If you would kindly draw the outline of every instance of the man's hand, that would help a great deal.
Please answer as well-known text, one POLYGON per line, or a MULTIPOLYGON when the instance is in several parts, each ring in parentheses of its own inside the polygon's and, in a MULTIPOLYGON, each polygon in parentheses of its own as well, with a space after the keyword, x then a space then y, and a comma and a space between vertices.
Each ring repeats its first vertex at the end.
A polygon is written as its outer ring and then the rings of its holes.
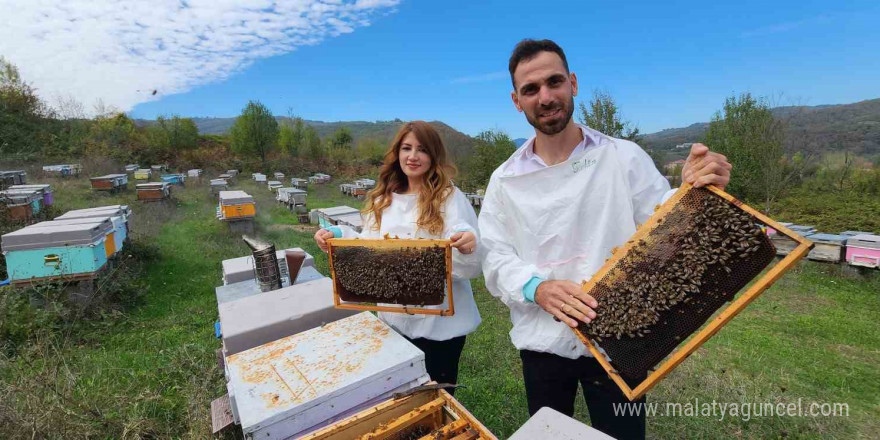
POLYGON ((546 311, 554 316, 559 320, 574 328, 578 326, 577 320, 588 323, 597 316, 593 309, 598 305, 595 299, 582 291, 579 285, 567 280, 541 281, 535 293, 535 302, 546 311))
POLYGON ((333 232, 325 229, 321 229, 317 231, 314 237, 316 243, 323 252, 328 252, 328 246, 326 240, 334 237, 333 232))
POLYGON ((696 188, 711 184, 723 190, 730 180, 730 172, 732 166, 724 155, 717 153, 711 152, 708 147, 700 143, 694 143, 682 171, 682 181, 691 184, 696 188))
POLYGON ((452 247, 458 249, 461 254, 472 254, 476 249, 477 244, 476 237, 472 232, 466 231, 464 232, 458 232, 450 237, 452 247))

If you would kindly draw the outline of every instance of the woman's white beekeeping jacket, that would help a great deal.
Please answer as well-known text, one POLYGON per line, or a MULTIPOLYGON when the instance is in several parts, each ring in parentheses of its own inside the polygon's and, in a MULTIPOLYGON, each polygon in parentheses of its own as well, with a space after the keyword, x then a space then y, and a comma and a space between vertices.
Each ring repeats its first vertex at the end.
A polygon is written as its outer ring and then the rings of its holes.
POLYGON ((611 249, 625 243, 642 223, 650 217, 656 205, 672 194, 667 180, 660 174, 647 154, 633 142, 612 138, 581 125, 599 140, 563 163, 515 176, 509 164, 533 145, 533 137, 492 174, 480 214, 481 243, 486 252, 483 268, 487 289, 509 307, 513 327, 509 335, 517 349, 551 353, 572 359, 588 355, 588 351, 566 324, 555 321, 551 315, 523 297, 523 287, 533 276, 548 280, 569 280, 579 284, 592 276, 611 255, 611 249))
MULTIPOLYGON (((410 315, 402 313, 379 312, 379 317, 400 333, 410 338, 423 338, 440 341, 466 335, 476 330, 481 322, 481 318, 474 300, 470 279, 479 276, 481 272, 481 248, 477 217, 466 197, 459 189, 455 188, 453 193, 447 199, 443 210, 444 230, 441 235, 436 236, 416 227, 418 216, 418 194, 393 194, 393 201, 383 212, 380 230, 373 230, 374 220, 371 215, 364 219, 364 223, 360 235, 348 226, 340 226, 343 238, 380 238, 387 234, 401 238, 447 239, 457 232, 471 231, 477 238, 477 248, 473 253, 465 255, 453 248, 453 268, 452 272, 455 312, 453 316, 445 317, 430 315, 410 315)), ((442 309, 449 305, 445 304, 424 307, 442 309)))

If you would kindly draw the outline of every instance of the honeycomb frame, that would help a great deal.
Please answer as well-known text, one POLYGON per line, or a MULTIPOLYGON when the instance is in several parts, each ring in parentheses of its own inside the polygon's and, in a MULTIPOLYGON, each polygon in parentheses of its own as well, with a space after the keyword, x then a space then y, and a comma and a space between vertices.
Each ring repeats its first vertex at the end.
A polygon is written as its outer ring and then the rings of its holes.
POLYGON ((352 239, 336 238, 328 239, 328 258, 333 286, 334 304, 335 308, 351 310, 429 315, 454 316, 454 302, 452 284, 452 262, 451 239, 405 239, 385 237, 377 239, 366 239, 356 238, 352 239), (448 306, 444 309, 434 309, 417 306, 405 305, 391 306, 368 302, 358 302, 346 301, 342 299, 343 288, 338 280, 333 260, 334 248, 345 247, 364 247, 372 249, 385 249, 427 248, 436 246, 443 248, 445 253, 446 277, 445 302, 448 306))
MULTIPOLYGON (((570 328, 597 360, 630 401, 639 399, 658 383, 758 297, 811 250, 814 244, 727 193, 709 184, 706 189, 728 202, 736 208, 745 212, 759 222, 794 240, 797 244, 794 250, 775 264, 771 261, 766 272, 746 290, 735 295, 727 306, 720 307, 709 320, 676 345, 675 349, 655 366, 654 370, 648 373, 646 379, 634 387, 630 386, 589 337, 582 333, 576 328, 570 328)), ((693 188, 691 184, 682 184, 678 191, 660 207, 654 213, 623 246, 612 251, 613 254, 595 274, 581 285, 582 292, 590 292, 640 242, 659 226, 665 218, 693 188)))

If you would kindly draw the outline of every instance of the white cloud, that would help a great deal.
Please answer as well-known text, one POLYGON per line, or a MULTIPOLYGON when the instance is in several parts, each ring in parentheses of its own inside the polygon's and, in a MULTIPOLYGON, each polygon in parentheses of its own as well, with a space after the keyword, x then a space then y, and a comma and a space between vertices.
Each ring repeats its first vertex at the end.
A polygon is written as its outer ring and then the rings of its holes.
POLYGON ((24 79, 35 86, 42 97, 48 100, 55 96, 72 97, 89 107, 98 100, 126 111, 139 103, 159 99, 163 95, 185 92, 197 86, 223 80, 245 68, 258 59, 290 52, 300 46, 317 44, 326 38, 354 32, 357 27, 368 26, 372 16, 390 12, 402 0, 179 0, 133 1, 79 0, 54 2, 41 0, 0 0, 0 54, 18 67, 24 79))

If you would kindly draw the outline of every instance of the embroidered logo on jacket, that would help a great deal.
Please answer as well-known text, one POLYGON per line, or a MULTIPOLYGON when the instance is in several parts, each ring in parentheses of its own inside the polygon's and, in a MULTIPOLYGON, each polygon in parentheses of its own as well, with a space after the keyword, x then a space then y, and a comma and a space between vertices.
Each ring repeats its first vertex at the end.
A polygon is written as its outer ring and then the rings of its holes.
POLYGON ((571 165, 573 172, 576 173, 593 166, 598 163, 598 159, 590 159, 584 158, 584 159, 573 162, 571 165))

